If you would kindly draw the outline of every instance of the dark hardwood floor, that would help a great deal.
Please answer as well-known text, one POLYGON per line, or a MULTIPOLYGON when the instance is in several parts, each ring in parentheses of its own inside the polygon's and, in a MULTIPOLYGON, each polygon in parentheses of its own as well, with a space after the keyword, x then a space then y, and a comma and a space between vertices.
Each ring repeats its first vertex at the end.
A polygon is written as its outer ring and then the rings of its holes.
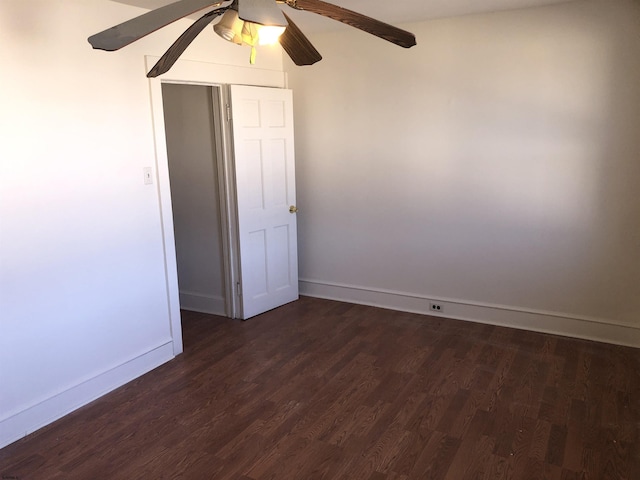
POLYGON ((0 471, 3 479, 344 479, 385 480, 414 479, 550 479, 567 480, 640 479, 640 350, 486 325, 422 316, 311 298, 303 299, 245 322, 189 312, 183 312, 185 352, 182 356, 20 441, 0 450, 0 471))

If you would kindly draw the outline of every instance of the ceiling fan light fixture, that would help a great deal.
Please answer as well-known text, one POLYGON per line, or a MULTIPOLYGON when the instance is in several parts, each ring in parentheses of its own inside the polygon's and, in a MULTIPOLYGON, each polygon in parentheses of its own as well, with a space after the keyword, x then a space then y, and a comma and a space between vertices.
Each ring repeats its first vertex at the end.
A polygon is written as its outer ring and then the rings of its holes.
POLYGON ((273 45, 278 42, 279 38, 285 31, 286 27, 282 26, 274 26, 258 25, 258 41, 259 45, 273 45))
POLYGON ((242 34, 244 23, 244 21, 240 19, 236 10, 232 9, 228 9, 223 15, 220 21, 213 26, 214 31, 222 38, 230 42, 240 45, 243 43, 242 34))

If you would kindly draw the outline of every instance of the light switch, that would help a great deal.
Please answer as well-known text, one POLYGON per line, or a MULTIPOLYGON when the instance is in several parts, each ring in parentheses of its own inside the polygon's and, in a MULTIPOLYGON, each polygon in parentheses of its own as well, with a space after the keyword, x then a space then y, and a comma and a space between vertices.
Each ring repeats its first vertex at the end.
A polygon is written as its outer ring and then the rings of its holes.
POLYGON ((146 167, 143 169, 144 175, 144 184, 147 185, 153 184, 152 169, 151 167, 146 167))

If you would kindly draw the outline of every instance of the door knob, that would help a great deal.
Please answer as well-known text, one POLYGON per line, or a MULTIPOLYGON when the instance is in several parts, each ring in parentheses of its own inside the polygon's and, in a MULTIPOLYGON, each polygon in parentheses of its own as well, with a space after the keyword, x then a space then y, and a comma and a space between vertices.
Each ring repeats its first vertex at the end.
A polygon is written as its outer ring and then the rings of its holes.
POLYGON ((292 206, 289 207, 289 212, 292 213, 292 214, 297 212, 298 210, 298 208, 297 207, 292 205, 292 206))

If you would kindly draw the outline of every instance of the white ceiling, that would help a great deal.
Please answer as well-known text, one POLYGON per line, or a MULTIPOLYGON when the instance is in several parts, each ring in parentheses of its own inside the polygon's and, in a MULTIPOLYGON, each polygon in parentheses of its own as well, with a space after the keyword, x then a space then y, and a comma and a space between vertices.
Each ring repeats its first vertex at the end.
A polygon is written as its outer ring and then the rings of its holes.
MULTIPOLYGON (((396 24, 419 21, 437 18, 533 7, 567 2, 572 0, 389 0, 385 1, 361 0, 327 0, 332 3, 359 12, 387 23, 396 24)), ((341 24, 312 13, 296 11, 283 5, 283 10, 306 32, 313 32, 330 31, 336 28, 340 28, 341 24)), ((150 9, 166 5, 176 0, 112 0, 120 3, 150 9)))

